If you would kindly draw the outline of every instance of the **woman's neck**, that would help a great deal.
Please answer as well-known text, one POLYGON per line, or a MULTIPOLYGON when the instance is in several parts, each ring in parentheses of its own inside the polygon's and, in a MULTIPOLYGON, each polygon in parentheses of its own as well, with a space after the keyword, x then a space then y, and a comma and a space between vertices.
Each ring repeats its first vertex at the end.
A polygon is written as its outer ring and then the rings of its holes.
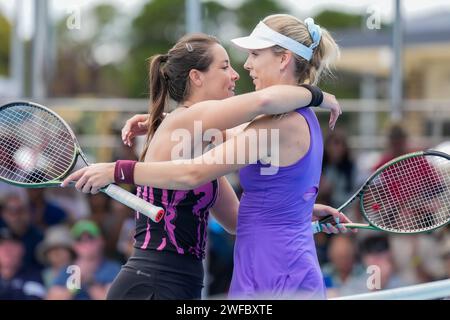
POLYGON ((188 107, 195 104, 206 100, 211 100, 206 97, 202 94, 200 93, 198 94, 193 94, 189 97, 187 98, 179 104, 181 106, 188 107))

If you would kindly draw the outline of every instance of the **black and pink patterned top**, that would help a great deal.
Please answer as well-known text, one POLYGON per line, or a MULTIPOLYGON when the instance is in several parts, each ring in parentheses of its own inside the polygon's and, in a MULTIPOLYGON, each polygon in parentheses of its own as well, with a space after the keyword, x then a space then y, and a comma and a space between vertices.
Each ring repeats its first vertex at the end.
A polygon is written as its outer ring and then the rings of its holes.
POLYGON ((192 190, 170 190, 154 188, 146 186, 139 186, 137 189, 137 196, 149 202, 165 209, 166 213, 164 218, 160 223, 156 223, 144 215, 136 212, 136 223, 135 244, 133 247, 146 250, 169 251, 184 255, 192 255, 199 260, 205 258, 205 247, 207 239, 207 230, 209 210, 215 203, 218 193, 218 181, 215 180, 192 190))

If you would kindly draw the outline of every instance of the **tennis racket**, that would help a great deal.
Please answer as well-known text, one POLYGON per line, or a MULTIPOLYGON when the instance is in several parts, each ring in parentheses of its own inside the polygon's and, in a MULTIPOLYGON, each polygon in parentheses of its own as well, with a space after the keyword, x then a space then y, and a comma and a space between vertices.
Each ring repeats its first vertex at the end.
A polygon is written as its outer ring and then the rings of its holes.
MULTIPOLYGON (((347 223, 342 224, 347 228, 356 228, 378 230, 394 233, 406 234, 427 232, 448 224, 450 220, 450 155, 437 151, 429 150, 404 155, 392 160, 381 167, 369 177, 365 183, 350 199, 337 209, 340 212, 354 201, 359 198, 360 211, 369 224, 347 223)), ((321 224, 334 222, 332 215, 312 223, 313 233, 322 232, 321 224)))
MULTIPOLYGON (((83 161, 85 165, 90 165, 85 157, 73 132, 64 120, 54 112, 43 106, 29 102, 13 102, 0 107, 0 180, 7 183, 26 188, 58 187, 75 166, 79 158, 83 161)), ((112 198, 158 222, 164 217, 164 210, 151 204, 114 184, 110 184, 100 190, 112 198)))

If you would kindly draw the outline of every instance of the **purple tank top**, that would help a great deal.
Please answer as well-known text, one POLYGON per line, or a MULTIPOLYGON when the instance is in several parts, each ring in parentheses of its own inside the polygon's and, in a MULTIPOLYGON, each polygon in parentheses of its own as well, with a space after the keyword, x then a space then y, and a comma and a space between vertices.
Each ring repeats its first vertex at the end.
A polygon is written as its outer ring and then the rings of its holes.
POLYGON ((313 111, 307 107, 295 110, 304 117, 309 125, 310 137, 310 146, 305 156, 290 166, 279 167, 275 175, 261 175, 261 168, 270 167, 259 162, 248 166, 240 170, 240 180, 244 191, 240 203, 234 258, 235 264, 230 292, 230 296, 238 298, 275 297, 298 295, 304 298, 325 298, 323 281, 318 261, 311 226, 312 213, 317 194, 321 173, 323 153, 323 142, 320 125, 313 111))
POLYGON ((137 195, 141 198, 156 205, 164 208, 166 212, 164 219, 160 223, 155 223, 150 219, 142 214, 136 213, 136 224, 135 243, 134 247, 145 250, 170 251, 180 254, 191 255, 198 259, 205 258, 205 248, 207 237, 207 229, 209 210, 214 204, 218 193, 218 181, 214 180, 193 190, 170 190, 154 188, 146 186, 139 186, 137 190, 137 195))

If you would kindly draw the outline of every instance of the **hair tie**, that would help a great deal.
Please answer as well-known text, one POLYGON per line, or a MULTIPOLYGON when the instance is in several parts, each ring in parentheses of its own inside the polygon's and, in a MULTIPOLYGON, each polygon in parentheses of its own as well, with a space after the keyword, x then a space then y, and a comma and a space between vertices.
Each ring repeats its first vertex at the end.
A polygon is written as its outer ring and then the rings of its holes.
POLYGON ((309 47, 312 49, 316 48, 319 44, 321 39, 322 31, 319 25, 318 25, 314 23, 314 19, 309 17, 310 18, 305 19, 305 21, 304 22, 308 29, 308 30, 313 42, 311 46, 309 47))

